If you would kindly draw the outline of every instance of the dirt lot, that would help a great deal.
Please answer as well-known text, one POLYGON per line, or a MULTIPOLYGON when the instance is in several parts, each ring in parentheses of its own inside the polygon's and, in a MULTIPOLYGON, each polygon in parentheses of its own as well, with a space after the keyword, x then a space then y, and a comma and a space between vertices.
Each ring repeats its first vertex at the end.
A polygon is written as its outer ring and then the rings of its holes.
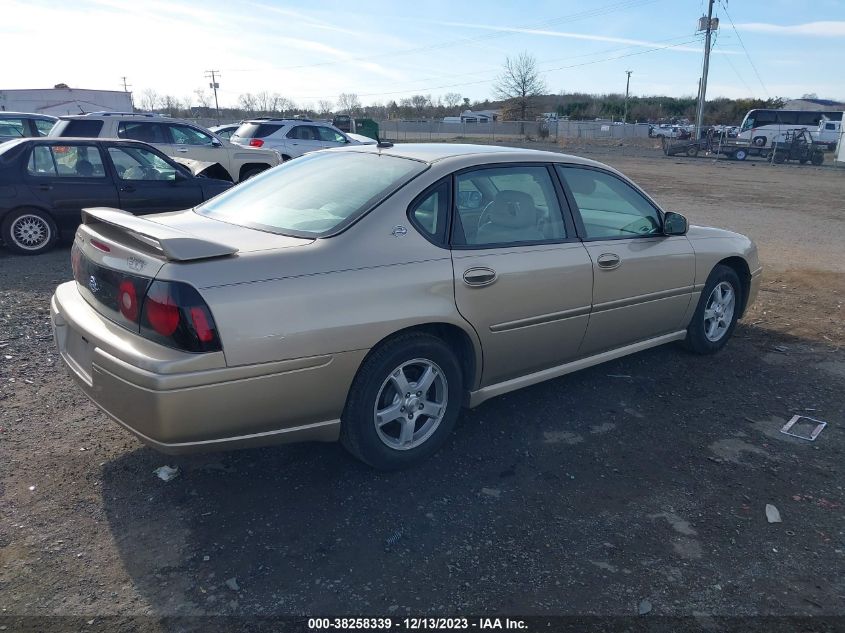
MULTIPOLYGON (((725 351, 703 359, 669 345, 495 399, 463 415, 452 442, 427 464, 408 472, 380 475, 355 462, 337 445, 304 445, 183 458, 162 457, 120 430, 83 397, 60 367, 50 335, 48 300, 54 286, 70 277, 68 248, 34 259, 0 256, 0 630, 162 630, 174 627, 159 616, 376 615, 521 614, 636 615, 645 600, 652 606, 645 619, 663 616, 823 615, 845 617, 845 398, 845 215, 845 170, 667 158, 650 149, 568 148, 610 163, 637 179, 664 207, 684 213, 694 222, 744 231, 757 241, 766 270, 760 297, 725 351), (777 431, 796 412, 830 422, 815 444, 789 437, 777 431), (165 463, 181 468, 179 477, 165 484, 152 471, 165 463), (767 523, 765 504, 777 506, 783 523, 767 523), (70 616, 81 619, 17 619, 21 616, 70 616), (138 616, 118 623, 110 615, 138 616)), ((208 620, 179 620, 178 630, 208 630, 208 620)), ((240 630, 245 621, 232 619, 230 630, 240 630)))

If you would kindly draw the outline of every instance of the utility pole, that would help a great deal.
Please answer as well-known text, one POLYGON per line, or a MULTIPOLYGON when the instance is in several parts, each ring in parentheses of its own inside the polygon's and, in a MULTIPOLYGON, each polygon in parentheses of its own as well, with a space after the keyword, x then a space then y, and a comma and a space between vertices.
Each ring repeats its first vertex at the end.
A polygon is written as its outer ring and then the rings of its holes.
POLYGON ((130 103, 131 107, 134 112, 134 104, 132 96, 132 93, 127 89, 132 86, 127 83, 127 78, 128 77, 125 76, 121 77, 124 90, 124 91, 130 95, 130 103))
POLYGON ((623 123, 627 123, 628 103, 629 93, 630 77, 632 73, 632 70, 626 70, 627 77, 626 84, 625 102, 624 107, 623 123))
POLYGON ((712 32, 718 28, 718 19, 714 20, 712 16, 714 3, 714 0, 709 0, 707 18, 703 17, 699 19, 698 31, 705 30, 705 42, 703 68, 699 88, 698 102, 696 118, 695 133, 695 139, 698 140, 701 136, 701 132, 706 93, 708 74, 712 32))
POLYGON ((219 88, 219 84, 216 80, 220 78, 219 70, 208 70, 205 75, 206 77, 211 79, 209 86, 214 92, 216 114, 219 125, 220 122, 220 116, 218 99, 217 92, 219 88))

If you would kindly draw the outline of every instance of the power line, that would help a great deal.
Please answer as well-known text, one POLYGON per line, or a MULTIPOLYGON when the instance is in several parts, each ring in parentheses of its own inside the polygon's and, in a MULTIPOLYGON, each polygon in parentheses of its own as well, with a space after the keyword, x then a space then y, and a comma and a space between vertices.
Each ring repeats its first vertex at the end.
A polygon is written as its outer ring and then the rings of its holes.
MULTIPOLYGON (((674 44, 646 49, 630 53, 586 62, 578 64, 574 64, 548 69, 542 72, 547 73, 562 70, 566 70, 574 68, 626 58, 651 52, 669 49, 689 44, 696 42, 700 38, 696 38, 674 44)), ((470 82, 464 82, 444 85, 420 87, 388 92, 359 94, 359 97, 391 96, 411 92, 424 92, 430 90, 435 90, 456 87, 489 83, 495 81, 496 77, 491 77, 486 79, 470 82)), ((312 96, 302 97, 303 100, 328 99, 333 99, 338 97, 338 95, 322 95, 318 96, 312 96)))
MULTIPOLYGON (((458 45, 468 44, 520 34, 519 31, 497 31, 473 37, 451 40, 423 46, 393 51, 388 54, 377 54, 353 57, 329 61, 287 66, 253 68, 227 69, 227 72, 263 72, 269 69, 274 70, 290 70, 329 66, 361 61, 368 61, 446 48, 458 45)), ((535 29, 545 26, 550 26, 565 21, 570 22, 599 16, 656 2, 658 0, 621 0, 605 6, 586 10, 514 28, 521 29, 535 29)))
POLYGON ((727 9, 727 2, 724 0, 720 0, 721 3, 727 17, 748 60, 755 74, 767 97, 770 98, 770 94, 763 81, 741 37, 727 9))
POLYGON ((220 79, 219 70, 209 70, 205 72, 205 77, 211 79, 209 86, 213 91, 215 100, 215 104, 216 114, 219 122, 220 115, 217 91, 219 88, 219 84, 217 80, 220 79))

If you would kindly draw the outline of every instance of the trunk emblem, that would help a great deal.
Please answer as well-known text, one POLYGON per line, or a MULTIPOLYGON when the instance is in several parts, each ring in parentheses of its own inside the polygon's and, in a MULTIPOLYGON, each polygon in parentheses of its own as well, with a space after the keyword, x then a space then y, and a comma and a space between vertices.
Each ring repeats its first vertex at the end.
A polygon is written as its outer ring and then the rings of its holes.
POLYGON ((145 267, 146 263, 144 260, 131 256, 126 259, 128 267, 137 272, 139 272, 145 267))
POLYGON ((406 227, 401 225, 396 225, 390 233, 395 237, 403 237, 407 235, 407 231, 406 227))
POLYGON ((88 281, 88 285, 91 292, 95 294, 99 292, 100 288, 99 284, 95 276, 91 274, 88 281))

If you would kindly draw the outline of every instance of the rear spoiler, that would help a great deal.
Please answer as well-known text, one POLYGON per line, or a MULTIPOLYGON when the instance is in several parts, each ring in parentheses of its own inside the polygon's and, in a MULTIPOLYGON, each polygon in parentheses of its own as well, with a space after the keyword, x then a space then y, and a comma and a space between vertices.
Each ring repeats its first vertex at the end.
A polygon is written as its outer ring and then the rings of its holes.
POLYGON ((238 248, 197 237, 188 233, 118 209, 102 207, 82 209, 82 224, 104 223, 119 228, 139 240, 160 251, 168 260, 183 261, 225 256, 237 253, 238 248))

